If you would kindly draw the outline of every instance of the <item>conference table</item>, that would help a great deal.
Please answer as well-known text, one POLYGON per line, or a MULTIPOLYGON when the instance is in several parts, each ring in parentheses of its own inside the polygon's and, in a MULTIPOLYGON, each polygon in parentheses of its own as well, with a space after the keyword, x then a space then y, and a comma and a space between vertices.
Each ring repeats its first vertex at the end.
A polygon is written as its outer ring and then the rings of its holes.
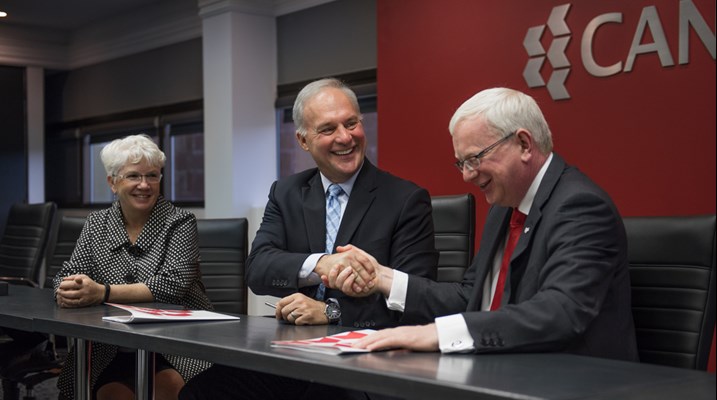
MULTIPOLYGON (((271 340, 305 339, 338 333, 346 329, 335 326, 295 326, 277 321, 273 318, 241 315, 239 320, 202 322, 167 322, 131 324, 104 321, 101 317, 109 315, 127 315, 126 311, 105 305, 76 309, 62 309, 53 304, 51 291, 11 285, 9 295, 0 297, 0 326, 71 337, 82 351, 90 340, 138 349, 138 399, 150 398, 151 386, 148 382, 150 353, 167 353, 207 360, 217 363, 358 390, 410 399, 611 399, 715 399, 716 382, 714 374, 701 371, 556 353, 506 354, 483 355, 423 353, 400 350, 344 355, 330 355, 271 347, 271 340)), ((78 369, 77 384, 83 388, 76 397, 87 398, 87 366, 78 369)))

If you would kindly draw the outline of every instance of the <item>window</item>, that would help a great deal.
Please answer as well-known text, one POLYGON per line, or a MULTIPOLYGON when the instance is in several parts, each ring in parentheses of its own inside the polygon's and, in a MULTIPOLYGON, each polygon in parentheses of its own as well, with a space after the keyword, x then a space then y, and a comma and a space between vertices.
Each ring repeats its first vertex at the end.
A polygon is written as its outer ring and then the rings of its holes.
POLYGON ((87 180, 89 187, 85 192, 89 198, 85 201, 89 204, 104 203, 111 203, 113 200, 113 194, 106 180, 106 172, 100 158, 100 153, 102 149, 110 141, 103 141, 96 143, 91 143, 87 145, 89 161, 89 179, 87 180))
POLYGON ((46 143, 46 197, 64 207, 106 206, 115 199, 107 183, 107 175, 100 158, 101 149, 113 140, 129 135, 144 133, 151 137, 165 154, 166 158, 161 188, 164 197, 176 204, 187 207, 203 206, 204 196, 204 178, 203 113, 201 109, 197 110, 197 104, 191 103, 165 109, 141 110, 122 115, 110 116, 75 122, 74 126, 51 130, 46 143))
POLYGON ((185 204, 203 202, 204 198, 204 138, 202 125, 197 123, 179 125, 165 124, 165 153, 167 160, 164 171, 166 177, 164 182, 165 192, 165 197, 171 201, 185 204))

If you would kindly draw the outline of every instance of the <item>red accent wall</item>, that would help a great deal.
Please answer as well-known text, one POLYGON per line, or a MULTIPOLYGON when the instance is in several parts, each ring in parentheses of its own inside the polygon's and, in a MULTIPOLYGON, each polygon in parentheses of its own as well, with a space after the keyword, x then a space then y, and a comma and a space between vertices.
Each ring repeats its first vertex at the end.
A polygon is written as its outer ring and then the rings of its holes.
MULTIPOLYGON (((675 0, 593 1, 573 1, 565 21, 571 32, 565 54, 570 62, 570 72, 564 85, 572 98, 554 101, 545 87, 529 88, 522 75, 529 57, 522 43, 530 27, 546 24, 553 7, 569 3, 564 1, 482 0, 377 0, 378 35, 379 163, 381 167, 426 187, 432 195, 472 192, 477 196, 477 232, 480 237, 487 206, 481 193, 474 186, 465 183, 451 164, 455 161, 447 125, 455 109, 474 93, 489 87, 506 86, 526 92, 538 101, 552 129, 556 152, 588 174, 612 196, 623 215, 666 215, 715 213, 716 176, 715 60, 691 28, 689 64, 678 65, 678 47, 679 2, 675 0), (601 78, 590 75, 582 63, 580 47, 585 26, 596 16, 607 13, 622 13, 622 23, 605 24, 596 31, 593 49, 596 61, 604 67, 621 61, 624 68, 643 8, 656 7, 675 66, 662 67, 657 53, 637 55, 632 71, 601 78)), ((715 2, 711 0, 692 0, 714 36, 715 30, 715 2)), ((546 51, 554 39, 547 26, 541 42, 546 51)), ((547 80, 552 70, 547 60, 540 73, 547 80)), ((640 43, 653 42, 652 35, 647 32, 640 43)))

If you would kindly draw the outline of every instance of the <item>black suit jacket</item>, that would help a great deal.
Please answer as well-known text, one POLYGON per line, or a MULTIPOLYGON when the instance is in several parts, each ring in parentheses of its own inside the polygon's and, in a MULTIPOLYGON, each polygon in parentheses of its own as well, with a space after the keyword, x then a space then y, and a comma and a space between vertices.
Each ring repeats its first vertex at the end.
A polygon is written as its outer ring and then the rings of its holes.
POLYGON ((494 257, 506 235, 511 209, 503 207, 492 207, 487 215, 479 251, 461 283, 438 284, 410 276, 404 322, 426 322, 434 317, 462 311, 477 352, 562 351, 586 355, 628 360, 638 360, 631 306, 626 236, 621 217, 608 195, 586 176, 555 154, 538 189, 525 225, 526 229, 520 237, 511 259, 510 271, 501 309, 491 312, 480 312, 484 282, 493 266, 494 257))
MULTIPOLYGON (((430 197, 427 191, 414 184, 378 169, 366 159, 356 179, 338 231, 334 246, 353 244, 372 255, 379 262, 413 275, 435 279, 438 254, 435 249, 430 197)), ((262 223, 253 242, 247 265, 247 277, 249 286, 254 293, 283 297, 299 291, 313 297, 317 286, 298 289, 298 273, 305 259, 311 254, 325 252, 325 194, 318 169, 314 168, 277 181, 272 185, 262 223)), ((387 309, 384 298, 378 294, 364 298, 351 298, 336 290, 327 289, 326 296, 337 298, 341 306, 343 326, 378 328, 398 325, 401 314, 387 309)))

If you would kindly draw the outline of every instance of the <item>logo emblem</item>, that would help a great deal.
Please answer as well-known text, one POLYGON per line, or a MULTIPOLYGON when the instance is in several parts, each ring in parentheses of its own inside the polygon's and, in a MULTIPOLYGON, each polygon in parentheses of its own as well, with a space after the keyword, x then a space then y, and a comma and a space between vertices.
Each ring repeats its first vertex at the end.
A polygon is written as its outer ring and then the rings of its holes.
POLYGON ((571 99, 565 85, 565 81, 570 71, 570 63, 565 54, 566 48, 571 38, 571 32, 565 21, 566 16, 572 4, 565 4, 553 8, 547 21, 547 26, 553 38, 547 53, 540 42, 546 26, 542 25, 529 28, 523 41, 523 45, 529 57, 528 61, 523 72, 523 77, 530 88, 546 86, 553 100, 571 99), (546 85, 540 71, 545 61, 546 55, 552 71, 546 85))

